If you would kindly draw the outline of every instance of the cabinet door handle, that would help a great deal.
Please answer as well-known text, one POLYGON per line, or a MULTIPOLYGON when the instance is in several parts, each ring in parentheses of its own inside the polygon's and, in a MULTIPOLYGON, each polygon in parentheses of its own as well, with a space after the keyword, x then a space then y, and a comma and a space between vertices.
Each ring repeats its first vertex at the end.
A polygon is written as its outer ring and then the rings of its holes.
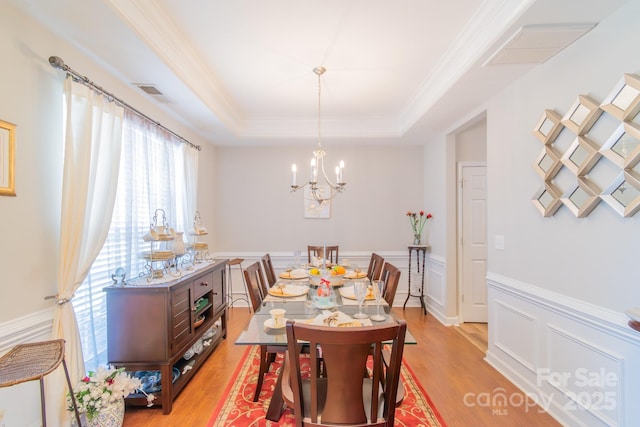
POLYGON ((202 282, 201 281, 200 286, 206 286, 204 287, 208 286, 208 282, 202 282))

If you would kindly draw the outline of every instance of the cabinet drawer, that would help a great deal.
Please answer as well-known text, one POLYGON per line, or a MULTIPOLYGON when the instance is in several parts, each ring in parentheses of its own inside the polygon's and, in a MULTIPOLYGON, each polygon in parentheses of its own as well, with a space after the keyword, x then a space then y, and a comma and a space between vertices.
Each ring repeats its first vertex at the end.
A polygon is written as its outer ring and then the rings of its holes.
POLYGON ((194 294, 194 300, 196 300, 202 296, 209 292, 213 289, 214 273, 210 273, 200 277, 193 282, 194 294))

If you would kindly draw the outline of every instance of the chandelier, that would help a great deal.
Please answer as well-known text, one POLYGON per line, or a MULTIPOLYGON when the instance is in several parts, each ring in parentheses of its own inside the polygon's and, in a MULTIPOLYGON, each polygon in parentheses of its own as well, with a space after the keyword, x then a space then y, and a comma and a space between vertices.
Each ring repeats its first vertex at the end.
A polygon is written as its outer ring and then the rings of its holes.
POLYGON ((324 206, 326 202, 334 197, 343 191, 346 184, 343 179, 344 161, 340 161, 339 166, 335 166, 335 183, 330 180, 324 168, 324 157, 326 153, 323 149, 321 139, 321 75, 327 70, 323 67, 317 67, 312 70, 318 77, 318 143, 310 163, 311 168, 309 181, 300 186, 297 183, 297 168, 294 163, 291 168, 292 172, 292 181, 291 190, 292 192, 309 187, 309 193, 312 199, 316 201, 319 206, 324 206), (324 180, 319 183, 319 178, 324 180))

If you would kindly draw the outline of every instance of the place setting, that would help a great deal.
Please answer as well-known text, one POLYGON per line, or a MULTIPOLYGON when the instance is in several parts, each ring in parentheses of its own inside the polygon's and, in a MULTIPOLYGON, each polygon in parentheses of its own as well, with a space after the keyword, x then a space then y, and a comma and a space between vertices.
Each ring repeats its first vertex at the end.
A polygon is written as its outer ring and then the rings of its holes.
POLYGON ((292 299, 297 300, 306 300, 309 290, 309 286, 301 284, 289 283, 281 281, 277 281, 272 287, 268 289, 268 294, 265 300, 278 300, 282 298, 290 300, 292 299))
POLYGON ((348 305, 357 304, 359 308, 357 313, 352 317, 359 319, 363 319, 370 318, 374 321, 382 321, 386 320, 386 316, 380 313, 380 306, 387 303, 383 301, 382 295, 384 291, 384 281, 376 280, 371 282, 361 281, 356 281, 350 286, 345 286, 339 289, 343 301, 343 305, 348 305), (362 311, 362 306, 366 303, 370 303, 366 305, 376 305, 376 313, 370 316, 362 311))

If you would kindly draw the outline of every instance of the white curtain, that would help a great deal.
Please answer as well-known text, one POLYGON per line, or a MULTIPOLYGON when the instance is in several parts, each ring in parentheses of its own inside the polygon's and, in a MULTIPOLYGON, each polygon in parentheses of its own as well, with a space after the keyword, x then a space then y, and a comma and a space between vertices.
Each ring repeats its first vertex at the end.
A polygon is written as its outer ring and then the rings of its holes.
MULTIPOLYGON (((53 339, 66 339, 65 354, 73 385, 85 375, 84 363, 75 315, 71 303, 74 293, 83 281, 103 245, 109 230, 117 186, 122 134, 123 108, 82 84, 74 82, 69 76, 64 85, 66 113, 60 239, 60 248, 57 284, 57 303, 53 325, 53 339)), ((61 397, 60 390, 67 390, 63 372, 59 370, 47 382, 48 401, 53 403, 61 397)), ((52 418, 59 420, 68 420, 63 399, 58 407, 50 404, 52 418), (63 414, 52 414, 57 409, 63 414)))
MULTIPOLYGON (((187 236, 190 231, 193 231, 193 221, 195 216, 195 212, 198 210, 197 203, 198 164, 198 158, 199 154, 198 150, 190 147, 186 144, 180 145, 180 155, 182 159, 181 163, 183 168, 182 176, 185 178, 184 188, 186 188, 182 205, 186 207, 186 211, 180 228, 185 231, 187 236)), ((212 222, 211 218, 209 220, 204 222, 212 222)))

